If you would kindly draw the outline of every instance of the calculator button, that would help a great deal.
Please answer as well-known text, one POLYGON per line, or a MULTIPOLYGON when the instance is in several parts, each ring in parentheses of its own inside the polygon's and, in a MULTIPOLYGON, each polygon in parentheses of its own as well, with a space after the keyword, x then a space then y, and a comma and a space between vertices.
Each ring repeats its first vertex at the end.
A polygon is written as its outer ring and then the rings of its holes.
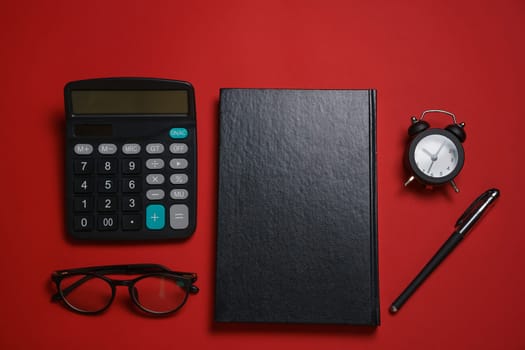
POLYGON ((138 196, 123 196, 122 199, 122 210, 125 211, 138 211, 142 209, 142 202, 140 197, 138 196))
POLYGON ((97 210, 100 211, 116 211, 117 207, 117 202, 115 197, 99 197, 97 200, 97 210))
POLYGON ((122 229, 125 230, 140 230, 142 227, 142 219, 140 215, 123 215, 122 218, 122 229))
POLYGON ((174 204, 176 205, 171 205, 170 210, 170 227, 174 229, 185 229, 189 226, 188 211, 188 207, 183 204, 174 204))
POLYGON ((98 151, 100 154, 107 155, 111 155, 116 153, 117 151, 117 147, 115 144, 109 143, 103 143, 98 146, 98 151))
POLYGON ((150 185, 160 185, 164 183, 165 179, 164 175, 160 174, 148 174, 146 177, 146 183, 150 185))
POLYGON ((152 159, 148 159, 146 162, 146 168, 153 170, 163 169, 164 167, 164 162, 162 159, 158 158, 154 158, 152 159))
POLYGON ((149 154, 160 154, 164 152, 164 145, 160 143, 152 143, 146 145, 146 152, 149 154))
POLYGON ((186 144, 182 143, 172 143, 169 148, 170 152, 174 154, 183 154, 187 153, 188 149, 188 147, 186 144))
POLYGON ((141 178, 135 177, 131 178, 123 178, 123 184, 122 182, 123 187, 122 190, 123 192, 132 193, 140 192, 141 190, 141 178))
POLYGON ((74 173, 77 174, 88 174, 92 172, 93 170, 93 160, 91 159, 76 159, 78 160, 74 160, 74 173))
POLYGON ((82 177, 78 177, 74 179, 74 192, 77 193, 89 193, 93 192, 93 186, 92 179, 90 178, 82 177))
POLYGON ((139 144, 133 143, 127 143, 129 144, 124 144, 122 147, 122 152, 125 154, 130 155, 139 154, 141 149, 141 147, 139 144))
POLYGON ((93 146, 90 144, 76 144, 74 147, 74 153, 78 155, 90 155, 93 151, 93 146))
POLYGON ((105 231, 116 230, 118 225, 117 224, 117 216, 113 215, 101 215, 103 216, 98 216, 97 221, 97 226, 98 230, 103 231, 105 231))
POLYGON ((185 128, 171 128, 169 132, 169 136, 173 139, 185 139, 188 135, 188 130, 185 128))
POLYGON ((108 158, 110 159, 99 159, 97 162, 97 173, 102 174, 114 174, 116 173, 117 165, 117 159, 113 158, 108 158))
POLYGON ((165 196, 165 192, 161 189, 151 189, 146 192, 146 198, 149 200, 160 200, 164 198, 165 196))
POLYGON ((88 215, 89 216, 74 216, 74 223, 73 227, 75 231, 91 231, 93 228, 93 217, 88 215))
POLYGON ((98 178, 98 184, 97 189, 98 187, 98 192, 105 193, 112 193, 116 192, 116 186, 115 179, 113 178, 101 177, 103 178, 98 178))
POLYGON ((186 159, 180 158, 174 158, 176 159, 171 159, 169 164, 172 169, 186 169, 188 166, 188 162, 186 159))
POLYGON ((162 230, 165 226, 165 206, 158 204, 151 204, 146 207, 146 227, 151 230, 162 230))
POLYGON ((141 160, 139 159, 125 159, 123 162, 122 168, 122 172, 125 174, 139 174, 141 170, 141 160))
POLYGON ((188 196, 188 191, 185 189, 174 189, 170 191, 170 197, 175 200, 182 200, 187 198, 188 196))
POLYGON ((188 176, 185 174, 172 174, 170 177, 170 182, 175 185, 182 184, 186 184, 188 181, 188 176))
POLYGON ((92 211, 93 209, 93 198, 91 197, 75 197, 74 200, 74 211, 81 211, 79 212, 86 211, 92 211))

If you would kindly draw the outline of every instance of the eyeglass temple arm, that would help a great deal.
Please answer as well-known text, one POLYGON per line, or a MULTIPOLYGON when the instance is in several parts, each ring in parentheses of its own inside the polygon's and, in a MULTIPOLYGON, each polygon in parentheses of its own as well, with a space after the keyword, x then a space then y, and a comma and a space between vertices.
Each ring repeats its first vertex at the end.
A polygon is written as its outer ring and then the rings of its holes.
MULTIPOLYGON (((82 278, 71 284, 71 285, 66 288, 62 289, 62 295, 65 297, 70 294, 73 290, 94 277, 93 275, 87 275, 82 278)), ((61 296, 59 291, 52 296, 52 301, 57 301, 61 299, 61 296)))
POLYGON ((62 275, 69 273, 76 273, 99 272, 108 274, 112 273, 129 274, 141 273, 162 272, 166 272, 178 274, 183 275, 188 275, 193 276, 197 274, 190 272, 174 271, 167 268, 161 265, 157 264, 131 264, 129 265, 115 265, 99 266, 80 268, 62 270, 56 271, 57 274, 62 275))

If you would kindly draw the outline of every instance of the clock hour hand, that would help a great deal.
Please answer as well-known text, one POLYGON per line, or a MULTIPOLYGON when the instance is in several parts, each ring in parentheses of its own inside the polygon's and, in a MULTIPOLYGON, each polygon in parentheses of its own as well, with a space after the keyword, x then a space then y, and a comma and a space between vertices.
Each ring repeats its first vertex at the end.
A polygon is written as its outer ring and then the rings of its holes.
POLYGON ((431 159, 433 158, 433 154, 431 152, 424 148, 422 148, 422 151, 428 155, 431 159))

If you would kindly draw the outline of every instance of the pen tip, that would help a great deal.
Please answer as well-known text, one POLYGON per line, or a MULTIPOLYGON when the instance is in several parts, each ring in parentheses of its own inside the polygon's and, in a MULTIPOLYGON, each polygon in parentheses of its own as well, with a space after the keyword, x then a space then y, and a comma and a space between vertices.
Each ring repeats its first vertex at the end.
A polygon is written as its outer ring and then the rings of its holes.
POLYGON ((390 308, 390 312, 393 313, 397 313, 398 309, 396 306, 392 305, 390 308))

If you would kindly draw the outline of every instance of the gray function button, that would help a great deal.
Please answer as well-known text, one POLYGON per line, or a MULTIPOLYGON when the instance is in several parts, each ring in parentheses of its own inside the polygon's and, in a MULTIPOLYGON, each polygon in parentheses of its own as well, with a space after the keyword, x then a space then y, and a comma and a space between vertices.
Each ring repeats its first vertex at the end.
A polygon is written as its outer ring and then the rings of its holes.
POLYGON ((122 147, 122 151, 123 153, 128 155, 139 154, 141 149, 141 147, 139 144, 133 143, 127 143, 129 144, 124 144, 122 147))
POLYGON ((173 169, 184 169, 188 167, 188 162, 186 159, 180 158, 170 159, 170 167, 173 169))
POLYGON ((188 146, 184 143, 172 143, 169 148, 170 152, 174 154, 183 154, 187 153, 188 149, 188 146))
POLYGON ((151 189, 146 192, 146 198, 149 200, 160 200, 164 198, 165 194, 163 190, 161 189, 151 189))
POLYGON ((160 143, 151 143, 146 145, 146 152, 149 154, 160 154, 164 152, 164 145, 160 143))
POLYGON ((93 146, 90 144, 76 144, 74 147, 74 153, 78 155, 90 155, 93 151, 93 146))
POLYGON ((170 182, 175 185, 182 184, 186 184, 188 181, 188 176, 185 174, 172 174, 170 177, 170 182))
POLYGON ((182 200, 187 198, 188 196, 188 191, 185 189, 172 189, 170 192, 170 197, 175 200, 182 200))
POLYGON ((148 159, 146 162, 146 167, 151 170, 156 170, 164 168, 164 162, 162 159, 158 158, 151 158, 153 159, 148 159))
POLYGON ((98 151, 100 154, 107 155, 111 155, 116 153, 117 151, 117 147, 115 144, 107 143, 103 143, 98 146, 98 151))
POLYGON ((163 184, 165 180, 164 175, 160 174, 148 174, 146 178, 146 183, 150 185, 159 185, 163 184))
POLYGON ((189 224, 188 211, 188 207, 183 204, 176 204, 170 206, 170 227, 173 229, 186 229, 189 224))

